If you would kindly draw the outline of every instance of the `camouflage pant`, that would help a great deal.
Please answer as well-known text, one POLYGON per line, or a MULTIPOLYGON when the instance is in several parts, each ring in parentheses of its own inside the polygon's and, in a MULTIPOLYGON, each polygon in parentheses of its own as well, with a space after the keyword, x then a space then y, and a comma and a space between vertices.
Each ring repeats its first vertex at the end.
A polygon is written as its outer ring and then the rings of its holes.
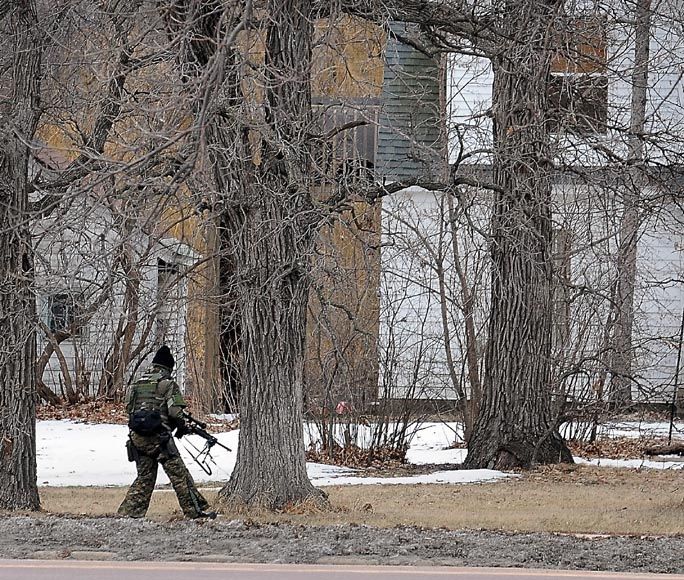
POLYGON ((130 487, 124 500, 118 510, 118 514, 133 517, 143 517, 147 512, 155 484, 158 470, 158 465, 161 464, 170 481, 177 496, 181 509, 187 517, 194 518, 208 509, 209 504, 196 488, 195 484, 176 447, 173 439, 166 440, 159 436, 143 437, 131 432, 130 439, 137 453, 136 465, 137 471, 137 477, 130 487))

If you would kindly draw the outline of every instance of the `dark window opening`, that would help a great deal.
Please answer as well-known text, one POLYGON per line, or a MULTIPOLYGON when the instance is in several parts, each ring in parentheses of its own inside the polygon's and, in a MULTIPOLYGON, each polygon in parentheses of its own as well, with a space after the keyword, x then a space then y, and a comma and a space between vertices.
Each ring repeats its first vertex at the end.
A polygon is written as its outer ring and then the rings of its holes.
POLYGON ((47 325, 51 333, 65 332, 77 336, 80 332, 80 326, 78 323, 78 308, 73 295, 66 293, 48 295, 47 306, 47 325))
POLYGON ((606 132, 608 116, 608 80, 606 76, 582 75, 561 75, 551 74, 548 87, 550 120, 552 132, 569 132, 585 135, 606 132))
POLYGON ((373 175, 374 165, 372 161, 361 158, 344 160, 338 167, 337 170, 337 177, 344 180, 351 180, 356 182, 360 181, 371 182, 373 179, 373 175))
POLYGON ((158 288, 168 288, 173 283, 177 281, 180 273, 180 269, 178 265, 158 258, 158 265, 157 269, 158 279, 158 288))
POLYGON ((584 134, 606 133, 608 116, 607 39, 605 17, 590 14, 589 16, 559 20, 560 28, 556 31, 555 52, 551 67, 548 89, 551 131, 584 134))

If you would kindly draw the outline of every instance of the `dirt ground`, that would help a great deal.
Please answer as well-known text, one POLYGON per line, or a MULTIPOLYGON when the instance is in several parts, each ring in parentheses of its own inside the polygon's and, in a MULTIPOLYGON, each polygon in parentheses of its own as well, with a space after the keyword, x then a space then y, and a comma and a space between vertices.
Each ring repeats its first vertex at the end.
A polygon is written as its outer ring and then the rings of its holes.
POLYGON ((325 526, 305 526, 289 524, 265 524, 219 518, 213 521, 173 521, 135 520, 115 518, 33 517, 13 516, 0 519, 0 558, 50 558, 243 562, 287 563, 488 566, 607 570, 673 573, 684 573, 684 538, 680 536, 655 537, 615 536, 590 538, 544 533, 516 533, 454 530, 411 527, 378 528, 348 524, 325 526))
MULTIPOLYGON (((574 466, 542 469, 504 482, 483 484, 395 486, 389 485, 326 487, 334 510, 326 512, 241 516, 224 514, 214 521, 187 521, 180 518, 174 494, 167 490, 156 490, 148 518, 139 521, 112 516, 125 491, 121 488, 41 488, 44 513, 0 516, 0 558, 84 558, 130 560, 197 560, 229 562, 364 563, 418 565, 502 566, 684 573, 684 471, 609 469, 574 466)), ((210 500, 217 490, 205 490, 210 500)))

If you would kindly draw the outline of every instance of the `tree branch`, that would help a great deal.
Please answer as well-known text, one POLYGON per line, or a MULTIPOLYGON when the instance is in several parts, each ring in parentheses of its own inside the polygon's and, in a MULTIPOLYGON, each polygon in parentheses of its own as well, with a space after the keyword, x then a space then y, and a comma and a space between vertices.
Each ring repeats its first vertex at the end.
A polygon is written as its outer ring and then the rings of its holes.
MULTIPOLYGON (((477 3, 470 5, 463 0, 341 0, 340 7, 342 12, 384 25, 388 21, 397 21, 418 24, 427 32, 433 31, 438 35, 451 35, 467 39, 481 50, 487 52, 494 48, 496 34, 493 15, 490 11, 481 9, 477 3)), ((326 10, 321 6, 321 12, 326 10)))
POLYGON ((9 13, 12 2, 11 0, 0 0, 0 21, 2 21, 7 15, 9 13))
MULTIPOLYGON (((128 43, 128 36, 134 25, 133 15, 137 12, 140 5, 140 0, 133 0, 132 13, 127 28, 120 30, 121 46, 116 69, 108 84, 107 91, 103 99, 98 116, 94 123, 92 131, 85 143, 79 156, 55 179, 43 182, 39 181, 33 184, 34 189, 49 192, 58 191, 57 195, 76 181, 83 178, 94 169, 94 165, 100 162, 102 154, 111 129, 120 114, 122 106, 121 99, 126 81, 130 73, 147 63, 147 59, 132 61, 133 50, 128 43)), ((44 205, 48 207, 55 203, 54 196, 48 195, 44 205)))

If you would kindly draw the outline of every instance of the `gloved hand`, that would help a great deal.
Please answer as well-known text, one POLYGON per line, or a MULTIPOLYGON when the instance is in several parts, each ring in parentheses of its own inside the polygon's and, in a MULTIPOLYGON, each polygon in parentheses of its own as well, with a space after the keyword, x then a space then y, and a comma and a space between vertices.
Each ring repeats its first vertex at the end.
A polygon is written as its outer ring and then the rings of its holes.
POLYGON ((183 423, 182 423, 177 426, 175 433, 175 437, 179 439, 183 437, 185 435, 191 433, 191 430, 183 423))

